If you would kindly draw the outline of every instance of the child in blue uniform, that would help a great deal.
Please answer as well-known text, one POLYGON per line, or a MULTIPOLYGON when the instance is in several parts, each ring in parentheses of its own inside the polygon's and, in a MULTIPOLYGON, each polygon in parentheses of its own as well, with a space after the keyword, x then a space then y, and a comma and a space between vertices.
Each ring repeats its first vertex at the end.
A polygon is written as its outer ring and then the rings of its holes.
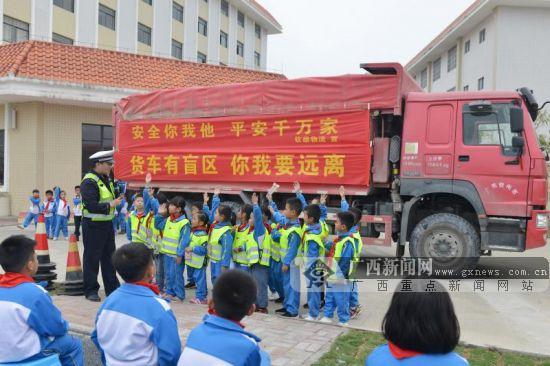
POLYGON ((69 240, 68 231, 68 222, 70 215, 70 206, 66 199, 66 192, 61 190, 59 187, 56 187, 54 192, 55 196, 56 206, 56 221, 55 230, 53 236, 53 240, 57 240, 59 235, 60 231, 63 233, 65 240, 69 240))
POLYGON ((299 199, 295 198, 291 198, 286 201, 285 209, 283 213, 279 212, 276 204, 272 201, 272 197, 268 194, 269 199, 274 221, 281 226, 280 233, 279 249, 282 265, 281 269, 284 291, 284 297, 283 308, 275 310, 283 316, 288 317, 298 317, 300 298, 300 267, 294 262, 297 256, 300 248, 302 231, 299 219, 302 209, 302 205, 299 199))
POLYGON ((41 287, 35 284, 31 276, 37 273, 38 263, 34 249, 36 242, 24 236, 12 236, 0 243, 0 263, 6 274, 0 275, 0 323, 2 327, 0 334, 0 364, 23 361, 28 362, 35 361, 53 354, 58 354, 62 365, 84 365, 81 341, 68 335, 68 325, 46 291, 41 287))
POLYGON ((222 272, 222 267, 226 269, 230 267, 232 252, 233 241, 234 239, 231 232, 232 224, 231 219, 232 215, 232 211, 230 207, 222 204, 215 212, 214 221, 211 226, 208 239, 208 256, 211 268, 211 280, 213 285, 222 272))
POLYGON ((194 304, 206 304, 208 292, 207 287, 206 271, 207 261, 206 257, 207 253, 208 231, 208 218, 204 212, 199 212, 193 215, 191 223, 191 233, 189 246, 185 248, 181 248, 185 252, 178 252, 178 256, 184 255, 185 257, 186 266, 193 268, 194 282, 196 285, 196 297, 189 301, 194 304))
POLYGON ((335 229, 337 233, 337 237, 331 246, 327 258, 327 264, 331 270, 331 274, 327 279, 326 287, 327 291, 325 301, 324 316, 320 321, 326 323, 331 323, 335 310, 337 310, 339 325, 347 325, 350 318, 349 300, 351 287, 349 281, 349 277, 355 252, 353 238, 350 232, 354 222, 354 218, 352 214, 348 212, 338 212, 335 222, 335 229))
POLYGON ((39 213, 42 211, 42 207, 40 199, 40 195, 39 190, 35 189, 32 192, 32 196, 29 197, 30 207, 29 205, 29 210, 23 222, 22 226, 18 227, 22 229, 26 229, 33 220, 36 228, 39 213))
POLYGON ((45 221, 46 231, 48 239, 52 239, 55 228, 55 218, 54 213, 55 215, 56 206, 54 198, 54 194, 52 190, 48 190, 45 192, 46 198, 43 203, 43 209, 45 221))
POLYGON ((159 290, 152 282, 155 276, 155 268, 152 254, 144 245, 126 244, 115 252, 113 263, 118 273, 125 282, 119 288, 109 295, 100 308, 96 318, 96 326, 91 338, 101 354, 103 365, 176 365, 181 352, 181 344, 178 332, 177 321, 168 303, 159 296, 159 290))
POLYGON ((249 316, 254 313, 256 293, 256 286, 254 281, 248 273, 240 270, 229 270, 221 275, 217 280, 213 290, 213 299, 209 301, 209 315, 205 315, 203 322, 193 329, 190 333, 178 364, 178 366, 185 366, 189 365, 198 366, 224 365, 243 366, 266 366, 270 364, 269 355, 263 351, 258 344, 261 340, 253 334, 244 330, 244 326, 240 322, 245 316, 249 316))
POLYGON ((249 266, 248 259, 246 253, 246 243, 249 231, 250 226, 249 222, 253 209, 252 205, 246 204, 241 207, 238 214, 239 224, 236 228, 235 235, 233 244, 232 257, 233 261, 235 265, 235 268, 240 269, 245 271, 249 271, 249 266))
POLYGON ((184 268, 184 262, 182 257, 178 256, 178 252, 183 254, 183 249, 189 245, 190 237, 190 224, 184 213, 185 211, 185 200, 181 197, 176 195, 169 203, 167 212, 165 204, 161 206, 155 219, 155 226, 157 230, 163 231, 162 242, 160 252, 163 256, 164 260, 165 284, 165 297, 173 301, 178 299, 182 301, 185 299, 185 292, 183 276, 184 268))
POLYGON ((403 282, 398 285, 382 324, 383 334, 388 343, 378 347, 369 355, 366 361, 366 366, 468 366, 468 361, 453 351, 457 346, 460 336, 460 328, 450 296, 440 283, 435 282, 435 292, 425 292, 426 284, 422 281, 413 280, 409 284, 413 291, 398 291, 404 287, 403 282))

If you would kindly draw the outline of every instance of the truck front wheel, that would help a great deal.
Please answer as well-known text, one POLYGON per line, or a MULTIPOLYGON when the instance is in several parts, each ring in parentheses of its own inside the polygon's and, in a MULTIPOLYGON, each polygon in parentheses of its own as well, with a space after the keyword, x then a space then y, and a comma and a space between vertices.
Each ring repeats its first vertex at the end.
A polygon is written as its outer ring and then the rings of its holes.
POLYGON ((433 258, 433 267, 441 269, 470 269, 475 267, 479 259, 480 251, 480 239, 473 225, 461 217, 453 214, 443 213, 439 213, 428 216, 417 224, 412 233, 409 241, 411 257, 429 257, 433 258))

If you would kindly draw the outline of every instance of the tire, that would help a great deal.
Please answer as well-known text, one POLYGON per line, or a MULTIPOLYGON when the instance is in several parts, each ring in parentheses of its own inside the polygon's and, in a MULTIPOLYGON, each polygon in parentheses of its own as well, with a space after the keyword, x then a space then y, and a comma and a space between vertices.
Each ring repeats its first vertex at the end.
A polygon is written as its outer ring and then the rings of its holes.
POLYGON ((438 213, 427 217, 418 223, 411 234, 409 242, 411 256, 416 257, 429 257, 433 258, 433 267, 440 269, 453 269, 458 270, 475 268, 480 256, 480 238, 472 224, 461 217, 454 214, 442 213, 438 213))

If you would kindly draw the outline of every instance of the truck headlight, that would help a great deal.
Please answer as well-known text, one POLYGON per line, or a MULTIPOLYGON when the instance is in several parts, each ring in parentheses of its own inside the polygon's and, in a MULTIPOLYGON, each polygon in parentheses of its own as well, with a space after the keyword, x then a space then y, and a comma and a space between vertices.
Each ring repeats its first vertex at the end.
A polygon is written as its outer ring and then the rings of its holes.
POLYGON ((536 228, 541 229, 547 228, 548 226, 548 214, 544 213, 540 213, 536 215, 536 228))

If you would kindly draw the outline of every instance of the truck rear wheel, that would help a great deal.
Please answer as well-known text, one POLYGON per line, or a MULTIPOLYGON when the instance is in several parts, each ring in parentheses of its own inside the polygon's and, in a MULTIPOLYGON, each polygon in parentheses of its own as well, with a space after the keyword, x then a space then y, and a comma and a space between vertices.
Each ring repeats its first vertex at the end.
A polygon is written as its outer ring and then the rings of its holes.
POLYGON ((445 213, 438 213, 425 218, 417 224, 412 233, 409 241, 411 257, 429 257, 433 258, 433 267, 443 269, 470 269, 475 267, 479 259, 480 251, 480 239, 473 225, 461 217, 453 214, 445 213))

